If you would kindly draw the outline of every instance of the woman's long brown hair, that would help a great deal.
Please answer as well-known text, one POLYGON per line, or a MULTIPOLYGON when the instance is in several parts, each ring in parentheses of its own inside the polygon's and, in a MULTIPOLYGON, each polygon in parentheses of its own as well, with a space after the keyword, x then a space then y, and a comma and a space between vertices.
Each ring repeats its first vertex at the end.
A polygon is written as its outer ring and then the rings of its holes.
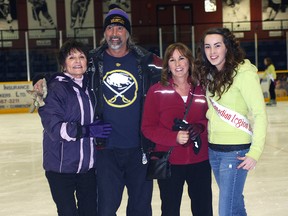
POLYGON ((201 85, 205 86, 212 95, 213 96, 217 95, 220 99, 223 93, 227 91, 233 83, 233 78, 237 75, 237 70, 238 65, 244 63, 245 54, 244 50, 240 47, 240 43, 236 39, 232 32, 226 28, 209 28, 204 34, 201 40, 197 50, 197 58, 195 62, 196 71, 197 77, 201 85), (219 72, 216 67, 210 63, 205 54, 205 49, 204 42, 206 35, 217 34, 223 36, 223 41, 226 47, 227 51, 223 68, 219 72))

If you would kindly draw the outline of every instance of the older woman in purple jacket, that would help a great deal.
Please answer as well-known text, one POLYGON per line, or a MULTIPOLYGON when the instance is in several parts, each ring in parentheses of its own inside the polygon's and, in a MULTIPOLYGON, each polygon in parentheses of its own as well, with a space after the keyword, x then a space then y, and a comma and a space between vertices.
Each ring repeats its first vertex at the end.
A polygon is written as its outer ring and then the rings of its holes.
POLYGON ((44 101, 45 105, 39 108, 39 114, 44 128, 43 135, 43 164, 50 188, 53 199, 57 207, 58 215, 65 216, 97 216, 97 195, 95 166, 96 156, 96 150, 93 138, 107 138, 111 130, 111 125, 98 121, 94 121, 94 112, 95 102, 89 91, 88 84, 88 80, 85 73, 87 69, 87 51, 85 46, 81 43, 74 40, 69 40, 64 43, 59 52, 58 59, 62 72, 54 74, 49 80, 48 85, 49 92, 44 101))

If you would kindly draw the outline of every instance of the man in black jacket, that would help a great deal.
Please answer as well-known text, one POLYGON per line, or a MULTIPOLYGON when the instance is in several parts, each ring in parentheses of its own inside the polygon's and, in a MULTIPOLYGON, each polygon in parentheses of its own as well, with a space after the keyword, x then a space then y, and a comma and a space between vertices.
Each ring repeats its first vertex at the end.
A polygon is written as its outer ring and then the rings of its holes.
POLYGON ((160 58, 144 49, 134 44, 130 36, 131 32, 131 28, 128 14, 120 8, 112 6, 104 21, 104 37, 101 42, 101 46, 90 52, 90 69, 89 73, 92 87, 98 102, 96 110, 96 115, 112 125, 112 132, 103 146, 98 142, 99 149, 97 155, 97 174, 99 202, 98 204, 99 216, 114 216, 121 203, 123 191, 125 186, 127 187, 128 197, 127 216, 152 216, 151 204, 152 192, 152 181, 146 180, 147 159, 145 153, 146 146, 140 130, 141 117, 143 101, 146 93, 150 85, 158 81, 160 77, 162 62, 160 58))

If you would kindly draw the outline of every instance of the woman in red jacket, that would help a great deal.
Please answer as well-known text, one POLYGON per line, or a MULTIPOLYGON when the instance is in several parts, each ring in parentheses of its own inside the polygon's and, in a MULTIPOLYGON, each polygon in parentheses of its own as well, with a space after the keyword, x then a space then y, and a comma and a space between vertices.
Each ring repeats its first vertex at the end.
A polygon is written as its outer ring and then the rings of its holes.
POLYGON ((145 101, 142 125, 142 131, 145 137, 149 139, 156 144, 154 151, 168 151, 172 146, 173 149, 169 160, 171 164, 171 168, 172 174, 170 178, 158 180, 162 204, 161 208, 162 212, 162 216, 175 216, 180 215, 180 207, 184 183, 186 182, 188 186, 188 193, 191 200, 191 209, 194 216, 209 216, 213 215, 212 206, 211 177, 211 170, 208 159, 207 129, 206 131, 207 121, 205 116, 207 109, 207 104, 204 89, 198 85, 196 80, 193 75, 193 68, 194 60, 191 52, 187 46, 181 43, 177 43, 169 45, 165 52, 161 77, 161 81, 150 88, 145 101))

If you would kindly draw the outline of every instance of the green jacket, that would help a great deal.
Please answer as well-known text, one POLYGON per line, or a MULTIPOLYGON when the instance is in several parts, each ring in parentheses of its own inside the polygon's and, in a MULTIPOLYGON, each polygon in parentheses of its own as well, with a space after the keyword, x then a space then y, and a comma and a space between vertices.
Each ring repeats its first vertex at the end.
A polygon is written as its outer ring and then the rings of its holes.
MULTIPOLYGON (((253 134, 252 136, 245 132, 227 123, 220 118, 211 104, 207 99, 209 108, 206 116, 208 119, 208 139, 209 143, 227 145, 247 144, 252 143, 248 154, 246 155, 258 161, 263 151, 266 137, 267 121, 267 117, 265 104, 262 91, 260 84, 259 77, 257 73, 257 69, 250 61, 246 59, 244 64, 240 64, 237 70, 237 74, 234 78, 233 84, 231 86, 228 91, 223 94, 219 101, 217 96, 211 98, 221 105, 229 109, 239 113, 249 119, 253 129, 253 134)), ((206 92, 207 97, 211 96, 212 93, 206 92)))

